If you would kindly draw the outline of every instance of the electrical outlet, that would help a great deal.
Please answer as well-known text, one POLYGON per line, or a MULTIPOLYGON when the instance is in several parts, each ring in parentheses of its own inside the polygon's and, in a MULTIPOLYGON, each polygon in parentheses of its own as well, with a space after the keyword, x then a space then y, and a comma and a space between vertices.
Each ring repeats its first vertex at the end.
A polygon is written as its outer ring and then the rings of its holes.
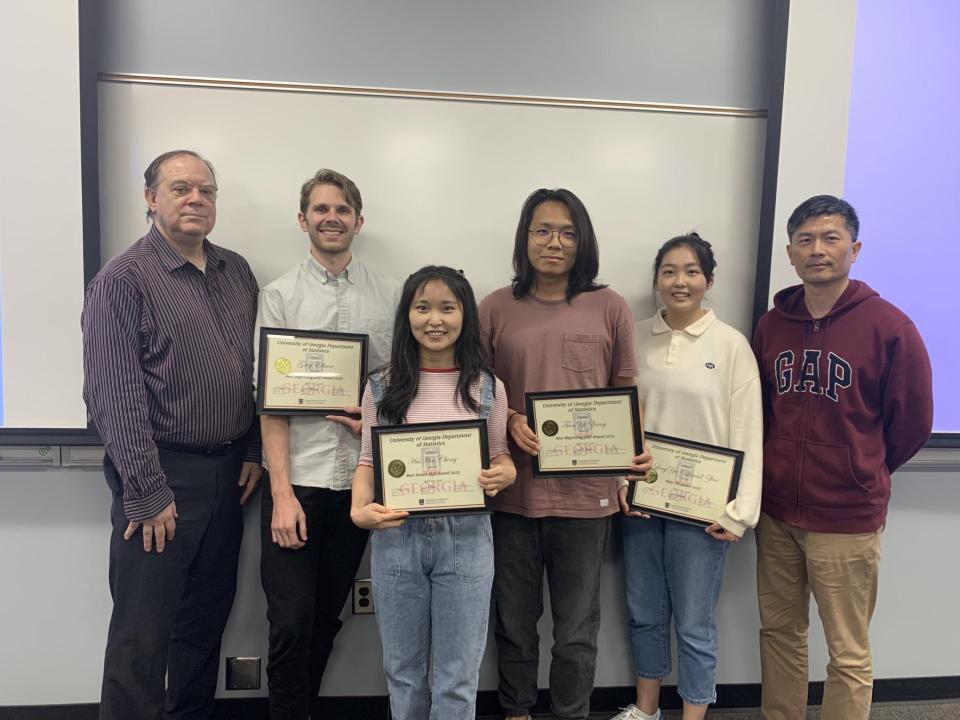
POLYGON ((355 579, 353 587, 353 595, 352 610, 354 615, 363 614, 370 614, 374 613, 372 582, 370 579, 355 579))
POLYGON ((225 662, 225 690, 256 690, 261 688, 261 657, 226 657, 225 662))

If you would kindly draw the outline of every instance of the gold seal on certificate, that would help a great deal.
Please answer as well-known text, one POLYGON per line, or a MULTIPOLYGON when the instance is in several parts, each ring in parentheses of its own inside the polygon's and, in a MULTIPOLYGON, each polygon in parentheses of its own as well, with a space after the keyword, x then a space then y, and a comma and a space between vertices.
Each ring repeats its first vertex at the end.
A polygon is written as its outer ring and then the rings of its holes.
POLYGON ((528 423, 538 437, 540 452, 532 458, 533 477, 588 476, 624 475, 628 473, 633 457, 640 454, 642 446, 637 387, 526 393, 526 408, 528 423))
POLYGON ((389 509, 423 515, 459 514, 490 511, 490 502, 478 482, 480 471, 489 467, 486 420, 463 421, 371 427, 375 482, 375 500, 389 509))
POLYGON ((363 380, 365 376, 368 335, 263 327, 260 331, 257 395, 257 411, 261 414, 294 415, 305 414, 344 414, 345 407, 357 407, 361 404, 363 380))
POLYGON ((653 459, 653 469, 640 481, 630 483, 629 502, 631 508, 647 513, 706 526, 716 522, 721 516, 727 504, 735 497, 742 464, 743 452, 735 450, 694 442, 648 432, 645 439, 653 459))

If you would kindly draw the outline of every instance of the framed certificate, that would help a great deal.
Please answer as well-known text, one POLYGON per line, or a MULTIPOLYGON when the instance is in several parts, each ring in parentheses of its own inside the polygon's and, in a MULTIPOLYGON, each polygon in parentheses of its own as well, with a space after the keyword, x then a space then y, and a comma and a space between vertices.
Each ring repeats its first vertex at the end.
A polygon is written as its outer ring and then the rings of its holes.
POLYGON ((532 459, 533 477, 586 476, 609 476, 629 474, 632 458, 642 452, 642 436, 637 389, 632 387, 526 393, 526 412, 529 425, 538 436, 540 451, 532 459))
POLYGON ((375 480, 375 501, 392 510, 404 510, 416 515, 439 515, 489 512, 492 506, 478 482, 479 471, 489 467, 489 457, 486 420, 460 421, 371 427, 371 434, 375 480))
POLYGON ((363 379, 365 379, 368 335, 262 327, 260 331, 257 394, 257 413, 271 415, 346 414, 344 408, 360 406, 362 398, 363 379))
POLYGON ((643 480, 630 483, 628 502, 632 509, 668 518, 706 526, 716 522, 721 516, 726 506, 736 495, 744 452, 648 432, 645 439, 653 459, 653 468, 643 480))

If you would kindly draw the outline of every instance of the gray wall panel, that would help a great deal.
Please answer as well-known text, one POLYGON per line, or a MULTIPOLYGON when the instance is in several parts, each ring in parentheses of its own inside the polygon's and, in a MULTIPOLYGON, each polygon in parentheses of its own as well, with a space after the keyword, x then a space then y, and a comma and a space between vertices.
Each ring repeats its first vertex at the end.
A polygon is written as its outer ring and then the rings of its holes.
POLYGON ((767 108, 770 28, 776 6, 787 0, 601 0, 596 2, 529 0, 492 0, 485 2, 430 0, 381 0, 345 1, 281 0, 271 3, 225 0, 146 2, 139 0, 100 0, 101 27, 100 69, 107 72, 181 75, 506 94, 534 95, 758 108, 767 108))

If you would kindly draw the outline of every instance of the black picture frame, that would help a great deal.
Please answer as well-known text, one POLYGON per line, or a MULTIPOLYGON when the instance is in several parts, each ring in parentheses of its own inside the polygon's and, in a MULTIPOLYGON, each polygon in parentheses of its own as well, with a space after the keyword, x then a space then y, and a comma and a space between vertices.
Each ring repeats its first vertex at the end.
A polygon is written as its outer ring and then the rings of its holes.
MULTIPOLYGON (((421 490, 428 490, 422 484, 439 481, 424 479, 424 475, 430 478, 443 476, 443 457, 429 453, 429 448, 435 448, 438 435, 467 432, 476 433, 480 465, 481 469, 488 469, 490 465, 487 423, 485 419, 375 426, 370 429, 373 460, 375 502, 391 509, 405 510, 416 516, 432 516, 486 513, 492 512, 492 500, 478 487, 478 502, 468 504, 448 503, 442 505, 430 504, 428 495, 436 495, 436 491, 410 492, 411 501, 402 505, 392 502, 385 484, 406 476, 406 464, 401 460, 384 458, 383 449, 386 438, 409 436, 410 450, 416 456, 416 449, 420 450, 420 467, 436 467, 436 472, 422 473, 413 476, 409 483, 421 482, 421 490), (431 438, 431 444, 424 447, 422 438, 431 438)), ((443 498, 433 498, 438 501, 443 498)))
MULTIPOLYGON (((534 478, 621 476, 630 473, 630 465, 633 457, 642 453, 643 441, 643 431, 640 416, 638 393, 635 386, 605 388, 534 392, 525 394, 526 415, 529 427, 541 438, 553 427, 555 433, 559 432, 559 424, 554 420, 545 420, 538 407, 552 401, 579 403, 586 408, 591 401, 605 401, 616 397, 624 398, 629 403, 630 427, 625 438, 617 438, 625 444, 619 454, 621 458, 628 457, 627 461, 608 466, 577 466, 583 458, 571 457, 571 466, 562 468, 544 467, 540 455, 531 457, 534 478)), ((583 447, 589 439, 585 436, 570 441, 565 447, 572 449, 572 456, 577 454, 577 442, 583 447)), ((548 443, 541 440, 541 454, 549 452, 548 443)))
MULTIPOLYGON (((630 509, 661 517, 706 527, 716 522, 727 504, 736 496, 745 452, 738 450, 697 442, 651 432, 647 432, 645 438, 653 456, 654 468, 643 480, 631 481, 628 493, 628 504, 630 509), (672 489, 680 495, 664 500, 665 507, 651 503, 638 501, 637 496, 643 493, 645 486, 651 486, 661 480, 657 467, 663 467, 664 460, 658 461, 658 453, 662 458, 663 448, 673 447, 680 452, 686 450, 717 458, 721 457, 728 460, 729 476, 722 480, 727 487, 721 503, 710 504, 711 512, 704 518, 704 513, 687 509, 692 505, 704 506, 698 498, 679 487, 672 489), (684 510, 677 510, 678 506, 684 510)), ((693 474, 691 469, 691 484, 693 480, 693 474)))
MULTIPOLYGON (((304 415, 350 415, 344 408, 349 407, 360 407, 366 376, 369 337, 365 334, 347 333, 271 327, 261 327, 258 341, 259 345, 256 406, 257 413, 263 415, 286 415, 291 416, 304 415), (272 358, 270 351, 270 338, 290 339, 295 342, 300 339, 359 344, 360 348, 359 358, 356 367, 346 368, 347 371, 356 373, 356 394, 351 393, 343 398, 343 402, 328 402, 322 405, 318 404, 311 406, 311 395, 315 398, 319 398, 321 385, 315 382, 309 395, 305 394, 307 389, 303 388, 303 394, 291 390, 291 399, 297 401, 287 405, 281 405, 267 401, 267 369, 272 364, 280 361, 284 358, 272 358)), ((318 358, 318 362, 322 365, 322 358, 318 358)))

